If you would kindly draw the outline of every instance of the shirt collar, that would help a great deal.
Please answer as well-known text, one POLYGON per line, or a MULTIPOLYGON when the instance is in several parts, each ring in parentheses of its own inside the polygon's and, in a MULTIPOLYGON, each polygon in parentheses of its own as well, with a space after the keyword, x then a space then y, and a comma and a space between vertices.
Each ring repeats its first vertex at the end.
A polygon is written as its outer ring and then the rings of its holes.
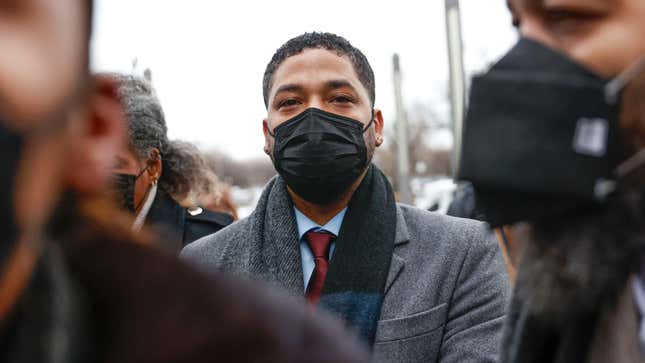
POLYGON ((299 239, 302 239, 303 235, 307 232, 311 230, 324 230, 338 236, 341 227, 343 222, 344 216, 347 210, 347 207, 342 210, 323 226, 321 226, 310 219, 305 215, 301 212, 294 206, 295 216, 299 234, 299 239))

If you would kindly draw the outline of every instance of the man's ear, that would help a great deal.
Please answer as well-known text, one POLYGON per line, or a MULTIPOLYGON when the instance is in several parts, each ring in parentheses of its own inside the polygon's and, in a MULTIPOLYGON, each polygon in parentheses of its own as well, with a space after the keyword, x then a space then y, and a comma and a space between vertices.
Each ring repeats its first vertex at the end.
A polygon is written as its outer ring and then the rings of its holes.
POLYGON ((265 139, 264 151, 267 155, 271 156, 271 141, 272 137, 269 133, 269 128, 268 121, 265 117, 265 119, 263 119, 263 131, 265 139))
POLYGON ((383 130, 384 126, 384 122, 382 112, 380 109, 375 108, 374 111, 374 119, 373 121, 375 133, 375 146, 378 147, 382 145, 384 141, 383 130))
POLYGON ((84 125, 77 133, 77 140, 74 144, 73 156, 69 164, 68 178, 69 184, 73 189, 82 194, 90 194, 102 192, 112 172, 115 162, 116 153, 127 146, 126 124, 123 107, 119 95, 119 81, 105 75, 95 75, 94 80, 94 87, 87 102, 87 110, 84 125))

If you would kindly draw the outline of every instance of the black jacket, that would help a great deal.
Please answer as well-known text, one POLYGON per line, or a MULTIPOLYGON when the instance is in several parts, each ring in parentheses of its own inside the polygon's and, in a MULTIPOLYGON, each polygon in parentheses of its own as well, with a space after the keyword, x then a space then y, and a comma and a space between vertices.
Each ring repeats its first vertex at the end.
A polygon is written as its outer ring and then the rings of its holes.
POLYGON ((200 238, 214 233, 225 227, 233 222, 233 217, 229 214, 207 210, 199 207, 191 208, 185 208, 180 205, 167 193, 159 188, 158 193, 146 218, 146 226, 150 228, 159 235, 164 237, 163 240, 166 241, 162 247, 177 253, 186 245, 200 238))

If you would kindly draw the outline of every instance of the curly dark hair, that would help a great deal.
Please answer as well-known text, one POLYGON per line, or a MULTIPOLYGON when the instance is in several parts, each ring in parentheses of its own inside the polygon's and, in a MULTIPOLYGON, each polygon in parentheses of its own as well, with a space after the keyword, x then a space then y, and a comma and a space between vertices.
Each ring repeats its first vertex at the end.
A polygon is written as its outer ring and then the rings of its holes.
POLYGON ((151 155, 153 148, 157 149, 161 155, 163 171, 159 181, 159 188, 168 193, 177 201, 184 201, 195 189, 200 190, 204 188, 199 184, 211 179, 210 171, 200 156, 197 148, 185 142, 168 140, 168 130, 163 110, 152 84, 145 79, 131 75, 115 74, 108 74, 120 82, 119 93, 124 109, 128 130, 130 143, 140 161, 146 161, 151 155))
POLYGON ((331 33, 323 32, 306 33, 291 39, 281 46, 275 53, 265 69, 263 80, 263 94, 265 106, 268 108, 269 91, 273 85, 273 76, 278 67, 288 58, 298 54, 307 49, 324 49, 335 52, 340 56, 346 56, 351 62, 361 82, 368 92, 372 105, 374 105, 375 97, 375 77, 372 69, 367 59, 363 53, 343 37, 331 33))

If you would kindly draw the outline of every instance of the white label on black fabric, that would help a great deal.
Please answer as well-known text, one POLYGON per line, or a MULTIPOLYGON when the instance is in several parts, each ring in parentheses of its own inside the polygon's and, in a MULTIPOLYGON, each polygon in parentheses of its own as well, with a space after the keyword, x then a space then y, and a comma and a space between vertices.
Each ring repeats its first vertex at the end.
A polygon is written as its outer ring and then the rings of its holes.
POLYGON ((602 157, 606 155, 608 137, 609 125, 607 120, 599 118, 580 118, 577 123, 573 143, 573 147, 576 153, 597 157, 602 157))
POLYGON ((604 202, 608 196, 616 190, 616 182, 613 180, 602 179, 598 179, 595 184, 594 191, 594 197, 596 201, 600 202, 604 202))

